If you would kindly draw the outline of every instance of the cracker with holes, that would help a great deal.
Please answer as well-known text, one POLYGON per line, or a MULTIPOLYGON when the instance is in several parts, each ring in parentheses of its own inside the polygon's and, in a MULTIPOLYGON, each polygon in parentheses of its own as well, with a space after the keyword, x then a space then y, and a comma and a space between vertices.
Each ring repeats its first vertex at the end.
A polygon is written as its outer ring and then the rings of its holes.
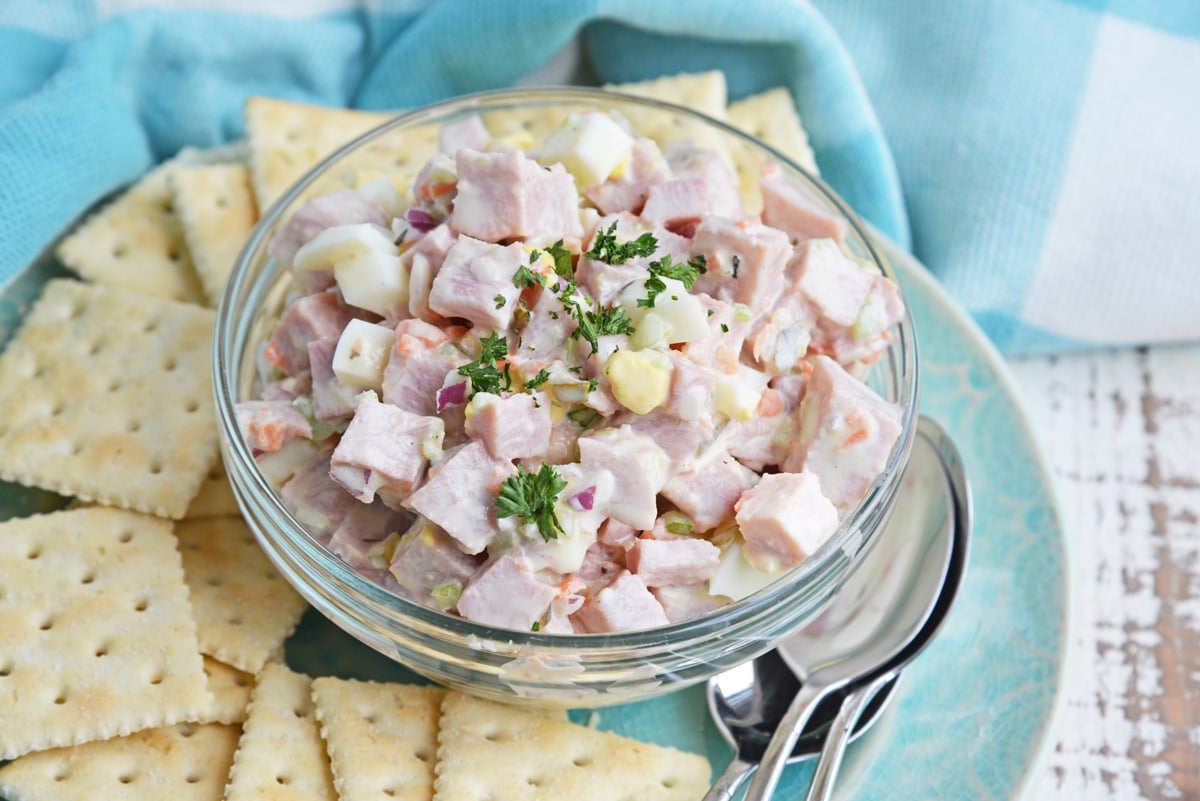
POLYGON ((394 799, 398 801, 428 801, 432 794, 437 746, 439 709, 445 691, 437 687, 402 684, 366 682, 323 677, 313 680, 312 692, 316 713, 331 761, 335 785, 341 798, 350 801, 369 799, 394 799))
POLYGON ((85 279, 153 296, 194 303, 203 303, 204 295, 193 267, 180 222, 175 213, 168 181, 173 165, 169 162, 149 173, 128 190, 88 219, 62 242, 56 254, 65 265, 85 279))
POLYGON ((313 711, 310 678, 278 664, 268 664, 259 676, 230 774, 225 801, 252 801, 259 798, 277 801, 337 801, 326 750, 313 711))
POLYGON ((258 218, 257 208, 250 185, 249 168, 240 164, 213 164, 193 166, 179 166, 170 172, 169 180, 175 209, 183 228, 184 236, 208 305, 216 307, 236 257, 258 218))
POLYGON ((706 793, 711 769, 704 757, 533 714, 524 710, 450 691, 444 699, 440 726, 435 801, 527 801, 569 799, 576 801, 603 801, 628 798, 644 801, 666 800, 693 801, 706 793))
POLYGON ((0 796, 13 801, 156 801, 221 801, 240 728, 235 725, 209 724, 179 724, 142 731, 124 737, 28 754, 0 768, 0 796))
POLYGON ((728 123, 760 139, 814 174, 818 174, 817 164, 791 95, 786 88, 778 87, 730 104, 727 113, 728 123))
POLYGON ((240 511, 226 474, 222 460, 218 458, 203 480, 199 490, 189 505, 185 514, 185 518, 198 518, 240 515, 240 511))
POLYGON ((171 518, 181 518, 217 458, 218 448, 214 408, 211 399, 210 350, 214 314, 211 310, 98 285, 60 279, 49 282, 0 359, 0 478, 94 501, 171 518))
POLYGON ((214 700, 207 715, 198 718, 198 722, 235 723, 241 723, 245 720, 248 705, 255 680, 253 675, 240 670, 208 656, 203 656, 203 671, 207 680, 207 687, 214 700))
POLYGON ((39 749, 76 744, 204 716, 210 704, 176 542, 169 521, 117 509, 98 507, 52 513, 0 523, 0 760, 39 749))
MULTIPOLYGON (((701 73, 685 73, 642 82, 610 85, 606 88, 651 99, 678 104, 721 120, 726 118, 726 83, 724 74, 717 70, 701 73)), ((714 151, 732 167, 734 164, 727 151, 727 140, 718 132, 697 121, 672 112, 629 108, 622 111, 639 134, 652 139, 665 149, 671 143, 687 142, 698 147, 714 151)))
POLYGON ((282 578, 259 547, 251 531, 240 517, 221 517, 181 521, 176 528, 186 581, 191 593, 192 608, 201 651, 241 670, 256 674, 292 632, 307 607, 306 603, 282 578))

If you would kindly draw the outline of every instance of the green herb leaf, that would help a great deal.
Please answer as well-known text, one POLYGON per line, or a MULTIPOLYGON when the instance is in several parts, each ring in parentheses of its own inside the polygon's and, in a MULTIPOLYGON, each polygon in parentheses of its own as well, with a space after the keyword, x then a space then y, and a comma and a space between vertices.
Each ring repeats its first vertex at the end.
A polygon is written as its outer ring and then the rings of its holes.
POLYGON ((613 265, 622 264, 632 258, 643 257, 652 255, 658 247, 657 239, 650 233, 645 233, 633 240, 623 243, 617 243, 615 232, 617 224, 615 220, 606 230, 598 230, 595 236, 592 249, 585 254, 587 257, 613 265))
POLYGON ((556 539, 561 534, 565 533, 554 509, 560 493, 566 486, 566 482, 552 466, 543 464, 537 473, 531 473, 518 466, 516 475, 509 477, 502 485, 496 498, 495 505, 497 518, 516 516, 527 522, 535 523, 544 540, 556 539))
MULTIPOLYGON (((689 290, 699 276, 707 271, 706 256, 700 255, 685 263, 674 263, 669 253, 661 259, 650 262, 647 268, 650 276, 645 283, 648 296, 637 301, 637 307, 653 308, 658 295, 666 289, 663 277, 680 281, 689 290)), ((678 300, 678 295, 672 295, 672 300, 678 300)))
POLYGON ((497 393, 511 388, 510 367, 506 362, 502 371, 495 363, 507 356, 507 338, 501 334, 495 333, 480 340, 481 350, 480 358, 459 368, 457 372, 470 380, 473 393, 482 392, 497 393))
POLYGON ((496 311, 503 308, 507 301, 503 294, 498 293, 494 298, 495 306, 496 311))
POLYGON ((577 326, 571 336, 576 339, 582 338, 590 344, 593 353, 598 350, 598 337, 613 334, 632 334, 634 330, 633 323, 621 306, 604 309, 594 299, 589 309, 586 301, 582 301, 576 295, 578 287, 572 280, 559 285, 560 293, 559 298, 564 307, 576 322, 577 326))
POLYGON ((564 246, 562 238, 552 245, 546 248, 546 253, 550 255, 554 262, 556 274, 563 278, 569 279, 573 278, 574 270, 571 251, 564 246))
POLYGON ((531 271, 528 266, 522 265, 516 271, 513 278, 513 285, 520 289, 530 288, 536 285, 544 285, 541 277, 531 271))
POLYGON ((550 377, 547 369, 543 368, 532 378, 525 383, 525 389, 534 389, 544 384, 548 379, 550 377))

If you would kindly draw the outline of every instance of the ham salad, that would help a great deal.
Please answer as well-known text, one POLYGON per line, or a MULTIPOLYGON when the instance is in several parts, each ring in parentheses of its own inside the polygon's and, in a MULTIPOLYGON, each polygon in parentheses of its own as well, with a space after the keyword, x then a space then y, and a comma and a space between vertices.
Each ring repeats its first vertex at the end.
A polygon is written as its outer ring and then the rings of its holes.
POLYGON ((297 210, 271 244, 271 255, 295 275, 287 305, 259 356, 260 392, 238 406, 239 425, 261 468, 294 516, 341 560, 407 599, 490 627, 574 634, 640 630, 705 615, 764 586, 822 546, 879 476, 901 431, 901 412, 860 380, 887 347, 904 309, 895 284, 842 247, 849 221, 829 211, 776 163, 761 169, 762 215, 746 216, 732 171, 720 154, 679 142, 662 150, 613 114, 573 114, 546 140, 524 147, 493 138, 477 116, 444 126, 439 151, 402 193, 385 178, 316 198, 297 210))

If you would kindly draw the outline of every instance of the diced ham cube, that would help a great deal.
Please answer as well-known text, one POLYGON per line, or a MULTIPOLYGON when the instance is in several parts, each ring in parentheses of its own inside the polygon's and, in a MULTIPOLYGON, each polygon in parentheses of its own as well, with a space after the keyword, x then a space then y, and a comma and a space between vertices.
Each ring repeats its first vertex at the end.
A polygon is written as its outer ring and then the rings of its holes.
POLYGON ((362 505, 330 478, 330 457, 326 453, 304 463, 293 471, 293 475, 280 487, 280 498, 285 506, 298 521, 308 529, 319 542, 327 543, 340 522, 356 507, 362 505))
POLYGON ((670 180, 650 187, 641 217, 652 225, 665 227, 676 230, 688 224, 694 229, 701 219, 710 212, 710 188, 705 180, 698 176, 689 176, 670 180))
POLYGON ((627 568, 649 587, 694 584, 707 581, 715 572, 720 560, 720 549, 707 540, 699 538, 681 537, 668 540, 641 538, 635 541, 627 556, 627 568))
POLYGON ((639 213, 642 209, 651 186, 672 178, 670 168, 655 142, 645 138, 638 138, 634 142, 626 169, 619 175, 585 189, 584 194, 603 215, 625 212, 639 213))
POLYGON ((488 625, 528 632, 534 623, 540 621, 556 594, 555 588, 539 578, 527 560, 512 552, 504 552, 477 572, 464 589, 457 605, 458 612, 465 618, 488 625))
POLYGON ((520 330, 518 351, 519 355, 532 361, 544 363, 560 355, 562 347, 576 326, 575 320, 564 308, 560 300, 551 291, 542 291, 530 310, 528 321, 524 328, 520 330))
POLYGON ((295 375, 309 368, 308 342, 329 337, 337 337, 348 322, 355 317, 353 309, 343 304, 336 292, 326 291, 300 297, 288 305, 266 347, 265 355, 268 361, 287 375, 295 375))
POLYGON ((841 244, 850 226, 845 217, 820 205, 800 184, 784 173, 778 163, 767 163, 761 168, 760 187, 763 200, 762 218, 767 225, 780 229, 796 240, 819 238, 830 238, 841 244))
POLYGON ((493 509, 495 498, 502 483, 517 471, 510 461, 494 459, 481 442, 470 442, 429 470, 426 482, 410 495, 404 503, 406 507, 441 526, 467 554, 478 554, 490 544, 497 530, 493 509))
POLYGON ((299 438, 307 439, 312 437, 312 429, 307 419, 287 400, 267 401, 241 401, 236 406, 236 417, 242 434, 251 450, 257 454, 279 451, 288 441, 299 438))
POLYGON ((838 529, 838 512, 822 492, 818 478, 810 472, 767 474, 752 488, 746 491, 736 505, 736 520, 744 541, 743 552, 749 562, 762 572, 773 573, 797 565, 815 551, 838 529))
POLYGON ((416 244, 402 254, 402 262, 409 271, 409 313, 415 318, 431 322, 440 321, 431 311, 428 304, 429 295, 435 275, 442 265, 446 255, 457 239, 457 234, 447 225, 443 224, 436 227, 420 238, 416 244))
POLYGON ((831 239, 812 239, 801 244, 797 249, 796 256, 788 271, 795 275, 795 284, 800 291, 817 309, 822 319, 841 327, 848 327, 854 324, 878 274, 872 269, 865 268, 843 253, 838 245, 831 239))
POLYGON ((394 406, 380 402, 369 392, 360 395, 350 424, 332 454, 330 475, 354 497, 366 504, 374 500, 377 491, 388 505, 395 505, 410 493, 421 478, 430 457, 440 455, 445 426, 439 418, 416 415, 394 406))
POLYGON ((308 346, 310 366, 312 378, 312 394, 314 413, 317 420, 326 421, 350 416, 354 409, 354 400, 359 390, 348 387, 339 380, 333 370, 333 358, 339 341, 339 337, 327 337, 309 342, 308 346))
POLYGON ((678 472, 692 463, 703 445, 711 441, 716 433, 712 417, 707 415, 691 420, 684 420, 668 410, 657 409, 645 415, 638 415, 631 412, 624 412, 613 417, 609 424, 613 426, 626 426, 633 431, 646 436, 667 455, 671 472, 678 472))
POLYGON ((670 623, 661 605, 639 577, 627 571, 621 573, 615 580, 588 600, 574 616, 583 626, 588 633, 614 632, 646 629, 670 623))
POLYGON ((550 403, 543 393, 535 395, 520 393, 502 397, 488 393, 479 393, 472 398, 472 415, 466 422, 466 432, 471 438, 481 440, 496 459, 515 459, 545 457, 549 447, 551 427, 550 403))
POLYGON ((672 143, 667 147, 666 156, 675 177, 697 177, 703 180, 709 194, 709 213, 738 220, 744 212, 735 176, 727 163, 715 150, 695 147, 688 143, 681 141, 672 143))
POLYGON ((669 350, 667 354, 673 365, 670 394, 665 405, 666 410, 682 421, 697 421, 711 415, 712 398, 715 387, 715 377, 711 369, 697 364, 674 350, 669 350))
POLYGON ((808 379, 805 398, 796 412, 799 434, 789 449, 780 467, 787 472, 809 471, 819 478, 822 491, 839 511, 845 512, 857 503, 886 466, 888 457, 901 432, 900 407, 886 401, 828 357, 818 356, 812 359, 813 370, 808 379))
POLYGON ((727 598, 710 595, 704 583, 695 585, 651 587, 651 592, 659 602, 671 623, 676 623, 701 617, 728 604, 727 598))
POLYGON ((890 345, 891 340, 886 333, 888 328, 904 317, 904 306, 896 286, 890 279, 878 274, 873 276, 872 284, 854 325, 847 327, 828 325, 820 327, 814 337, 814 344, 820 347, 839 363, 848 367, 854 362, 871 363, 890 345))
MULTIPOLYGON (((301 247, 325 229, 337 226, 364 223, 386 226, 388 221, 382 208, 364 194, 355 190, 346 189, 319 196, 304 204, 291 215, 286 225, 272 241, 268 249, 269 255, 282 264, 290 268, 296 253, 301 247)), ((328 272, 328 278, 332 283, 332 274, 328 272)))
POLYGON ((579 201, 574 180, 560 163, 546 169, 519 151, 491 153, 461 150, 456 155, 458 190, 450 222, 454 228, 464 235, 488 242, 517 239, 552 242, 559 238, 578 238, 583 235, 578 213, 579 201))
POLYGON ((455 317, 467 319, 476 326, 489 330, 504 331, 511 323, 520 291, 512 279, 519 268, 527 262, 524 249, 515 243, 505 247, 485 242, 462 235, 449 250, 433 281, 428 300, 430 310, 445 317, 455 317))
POLYGON ((705 292, 721 300, 746 304, 756 315, 768 312, 784 289, 785 269, 792 254, 792 246, 786 234, 776 229, 763 225, 755 219, 735 221, 724 217, 708 216, 698 225, 692 243, 692 253, 706 257, 707 272, 699 277, 693 286, 694 292, 705 292))
POLYGON ((401 588, 415 601, 444 609, 454 605, 444 603, 464 588, 479 565, 480 559, 463 553, 452 539, 428 521, 419 518, 401 539, 393 554, 389 571, 401 588), (437 598, 433 592, 445 587, 441 592, 450 597, 437 598))
POLYGON ((405 530, 409 524, 410 516, 389 508, 381 503, 361 504, 354 505, 342 519, 333 533, 328 546, 333 553, 349 565, 375 578, 382 575, 384 565, 373 563, 370 557, 370 551, 390 535, 405 530))
POLYGON ((783 458, 787 447, 795 432, 796 425, 792 416, 786 412, 769 416, 758 415, 747 421, 729 421, 725 431, 725 441, 729 454, 751 470, 761 472, 768 466, 778 465, 783 458))
POLYGON ((733 516, 734 506, 745 490, 754 485, 756 475, 729 455, 718 455, 702 459, 689 468, 673 475, 663 488, 661 494, 692 520, 697 532, 708 532, 733 516))
POLYGON ((382 392, 383 401, 419 415, 437 415, 437 393, 446 384, 447 376, 468 361, 459 349, 448 342, 447 334, 441 329, 419 320, 404 320, 396 327, 396 342, 384 372, 382 392))
POLYGON ((653 440, 627 426, 616 429, 607 429, 579 439, 580 461, 585 471, 607 471, 615 479, 612 499, 605 508, 597 509, 640 530, 650 529, 657 515, 657 494, 668 479, 668 458, 653 440))

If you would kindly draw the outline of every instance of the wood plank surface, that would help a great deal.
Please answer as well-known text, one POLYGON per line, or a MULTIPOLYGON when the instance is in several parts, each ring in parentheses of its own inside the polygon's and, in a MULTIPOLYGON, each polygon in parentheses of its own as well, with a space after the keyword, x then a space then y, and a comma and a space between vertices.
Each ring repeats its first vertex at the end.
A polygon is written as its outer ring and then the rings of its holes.
POLYGON ((1200 345, 1102 351, 1014 361, 1011 365, 1058 482, 1074 583, 1074 631, 1064 691, 1066 704, 1057 729, 1057 745, 1032 793, 1033 799, 1200 799, 1200 345))

